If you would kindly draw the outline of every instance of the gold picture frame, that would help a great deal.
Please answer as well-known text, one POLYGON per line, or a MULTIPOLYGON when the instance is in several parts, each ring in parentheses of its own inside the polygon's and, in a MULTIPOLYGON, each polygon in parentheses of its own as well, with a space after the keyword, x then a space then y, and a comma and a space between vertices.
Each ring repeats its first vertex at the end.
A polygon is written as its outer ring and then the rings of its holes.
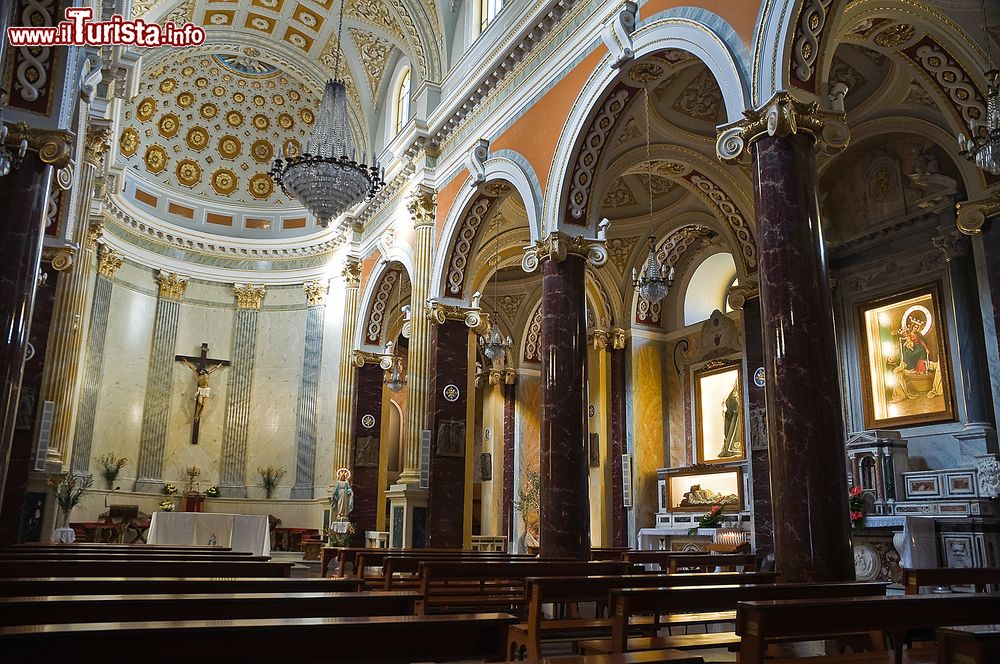
POLYGON ((671 512, 678 511, 689 511, 706 512, 712 505, 722 504, 728 512, 741 511, 745 509, 743 485, 742 466, 724 467, 698 466, 676 471, 667 472, 665 476, 666 494, 666 510, 671 512))
POLYGON ((693 373, 695 392, 694 410, 695 414, 695 443, 698 463, 726 463, 746 460, 745 423, 743 403, 742 362, 712 362, 693 373))
POLYGON ((859 304, 855 307, 864 420, 866 429, 907 426, 955 420, 953 391, 954 387, 950 369, 945 320, 941 313, 941 289, 938 281, 894 294, 878 297, 859 304))

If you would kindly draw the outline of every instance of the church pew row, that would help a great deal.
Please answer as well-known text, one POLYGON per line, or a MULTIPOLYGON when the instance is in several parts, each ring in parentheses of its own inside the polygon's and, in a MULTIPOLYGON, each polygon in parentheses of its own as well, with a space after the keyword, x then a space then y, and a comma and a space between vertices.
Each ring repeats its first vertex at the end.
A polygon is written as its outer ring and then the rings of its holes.
POLYGON ((921 588, 930 587, 953 586, 973 586, 977 592, 984 592, 991 586, 995 588, 1000 587, 1000 568, 930 568, 904 569, 904 583, 905 593, 909 595, 919 594, 921 588))
POLYGON ((667 588, 634 588, 614 589, 610 590, 610 606, 612 618, 611 638, 579 641, 577 646, 585 654, 661 649, 686 649, 708 647, 730 646, 739 643, 740 637, 733 632, 646 637, 629 637, 630 625, 635 616, 646 614, 655 615, 736 610, 738 602, 745 601, 781 599, 820 599, 852 597, 883 596, 887 583, 871 582, 841 582, 833 583, 753 584, 667 588))
POLYGON ((49 561, 53 562, 83 560, 120 561, 140 560, 157 561, 177 561, 175 560, 214 562, 266 562, 270 560, 270 556, 255 556, 248 552, 235 552, 222 556, 214 554, 196 553, 148 552, 52 552, 22 553, 0 552, 0 565, 12 561, 49 561))
POLYGON ((102 621, 136 622, 141 621, 337 617, 358 616, 412 615, 420 595, 410 592, 328 592, 294 593, 283 590, 267 593, 221 594, 152 594, 132 595, 122 594, 0 598, 0 626, 86 623, 98 615, 102 621))
MULTIPOLYGON (((546 640, 610 636, 612 618, 599 616, 608 603, 611 590, 622 588, 650 588, 704 586, 727 584, 753 584, 774 583, 777 574, 771 572, 724 572, 720 573, 695 573, 533 577, 526 579, 528 606, 526 621, 511 626, 508 635, 508 661, 541 657, 542 642, 546 640), (543 612, 544 605, 551 604, 558 606, 574 603, 596 603, 595 618, 545 618, 543 612)), ((655 619, 651 616, 641 616, 631 621, 630 626, 651 635, 655 632, 654 624, 663 627, 674 627, 710 624, 735 621, 736 611, 711 611, 709 612, 674 614, 655 619)))
POLYGON ((289 578, 293 563, 236 561, 222 560, 217 561, 187 560, 182 558, 163 560, 105 560, 99 559, 51 560, 24 560, 4 561, 0 566, 0 578, 39 577, 61 576, 66 577, 231 577, 258 577, 289 578))
MULTIPOLYGON (((382 549, 360 548, 342 548, 337 550, 338 568, 339 575, 344 576, 349 575, 362 576, 366 567, 381 567, 385 556, 422 558, 427 557, 444 557, 466 559, 496 559, 500 560, 515 559, 532 559, 536 557, 528 554, 513 554, 502 552, 478 551, 451 549, 382 549)), ((324 549, 327 567, 324 567, 324 560, 321 554, 321 574, 326 576, 331 554, 324 549)))
POLYGON ((521 664, 678 664, 704 664, 704 659, 700 656, 686 652, 674 650, 657 650, 655 651, 647 651, 583 656, 575 655, 548 657, 522 661, 521 664))
POLYGON ((203 593, 230 594, 283 592, 287 593, 314 592, 356 592, 360 590, 360 579, 270 578, 199 578, 177 577, 156 578, 94 577, 71 578, 61 577, 40 578, 0 578, 0 597, 128 594, 168 594, 203 593))
POLYGON ((186 545, 144 544, 87 543, 21 543, 2 549, 4 551, 112 551, 148 551, 182 553, 211 553, 220 554, 233 553, 231 547, 215 546, 186 545))
POLYGON ((280 643, 294 651, 295 664, 365 663, 372 664, 402 664, 425 661, 502 660, 507 627, 517 619, 507 614, 487 613, 440 616, 412 616, 137 622, 133 623, 80 623, 74 624, 0 627, 0 649, 7 661, 58 661, 69 656, 78 664, 106 664, 110 647, 116 652, 134 653, 146 664, 176 664, 177 660, 209 661, 213 664, 271 664, 282 659, 276 652, 280 643))
MULTIPOLYGON (((389 555, 382 557, 380 574, 366 574, 364 578, 366 585, 375 585, 381 589, 387 590, 417 588, 420 584, 419 573, 420 562, 441 561, 470 562, 530 562, 543 560, 562 561, 575 561, 575 559, 542 559, 532 556, 519 556, 511 557, 504 554, 489 556, 442 556, 435 554, 401 556, 389 555)), ((358 558, 359 563, 367 565, 367 557, 362 553, 358 558)))
POLYGON ((419 562, 420 593, 424 596, 418 607, 421 613, 442 612, 459 612, 481 607, 501 607, 521 615, 526 604, 525 581, 528 577, 560 576, 622 575, 632 571, 632 565, 623 561, 559 561, 543 560, 521 561, 465 561, 432 560, 419 562))
POLYGON ((680 569, 696 569, 700 571, 726 571, 726 569, 741 571, 757 571, 760 567, 760 558, 755 554, 726 554, 710 553, 708 554, 681 555, 669 556, 667 563, 669 572, 674 572, 680 569))
MULTIPOLYGON (((741 601, 738 606, 737 633, 741 635, 740 660, 742 664, 763 664, 767 645, 778 641, 813 640, 835 635, 879 631, 889 635, 894 651, 882 653, 881 662, 901 664, 904 654, 903 645, 910 634, 952 625, 979 625, 1000 623, 1000 594, 916 595, 784 600, 778 601, 741 601)), ((828 661, 877 661, 871 653, 863 653, 855 657, 835 656, 828 661)), ((825 658, 810 658, 802 662, 825 662, 825 658)), ((791 661, 767 659, 768 664, 779 661, 791 661)))

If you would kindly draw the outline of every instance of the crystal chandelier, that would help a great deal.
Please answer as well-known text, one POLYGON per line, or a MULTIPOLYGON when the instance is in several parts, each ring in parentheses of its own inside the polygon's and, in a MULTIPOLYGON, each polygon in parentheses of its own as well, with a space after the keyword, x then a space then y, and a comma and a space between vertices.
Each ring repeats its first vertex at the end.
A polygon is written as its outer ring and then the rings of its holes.
POLYGON ((970 138, 961 133, 957 136, 961 156, 976 164, 977 167, 994 175, 1000 175, 1000 71, 994 66, 991 53, 990 36, 987 30, 986 0, 982 4, 982 22, 986 46, 987 60, 992 68, 984 74, 987 80, 987 107, 985 124, 972 119, 969 123, 970 138), (985 136, 980 133, 982 129, 986 130, 985 136))
POLYGON ((348 119, 347 106, 347 90, 340 76, 341 39, 344 3, 341 1, 338 31, 338 44, 335 68, 336 79, 327 81, 315 127, 302 155, 283 155, 280 148, 269 174, 288 196, 297 199, 314 215, 321 226, 326 227, 332 220, 363 200, 370 199, 384 184, 380 168, 376 162, 370 166, 356 160, 357 154, 348 119))
POLYGON ((497 299, 497 280, 500 267, 499 262, 499 217, 495 217, 495 244, 493 262, 495 270, 493 276, 494 298, 494 310, 487 333, 479 338, 483 352, 492 363, 504 358, 512 346, 512 340, 510 336, 504 337, 497 322, 498 316, 495 306, 497 299))
POLYGON ((650 229, 648 254, 644 271, 640 273, 635 267, 632 272, 632 280, 633 286, 643 300, 651 304, 655 304, 666 297, 673 282, 674 272, 673 266, 668 268, 665 262, 661 264, 657 257, 653 227, 652 161, 650 155, 649 95, 647 84, 645 89, 646 158, 647 178, 647 187, 649 194, 649 209, 650 229))

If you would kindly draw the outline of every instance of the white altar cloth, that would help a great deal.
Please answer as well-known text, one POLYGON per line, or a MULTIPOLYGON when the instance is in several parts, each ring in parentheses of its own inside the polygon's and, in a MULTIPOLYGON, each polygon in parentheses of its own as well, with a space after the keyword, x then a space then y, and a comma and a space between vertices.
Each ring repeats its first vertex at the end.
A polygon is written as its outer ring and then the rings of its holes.
POLYGON ((213 513, 181 512, 154 512, 147 537, 148 544, 195 545, 201 546, 214 545, 230 548, 234 551, 250 552, 258 556, 270 556, 270 539, 268 517, 264 515, 244 515, 213 513))

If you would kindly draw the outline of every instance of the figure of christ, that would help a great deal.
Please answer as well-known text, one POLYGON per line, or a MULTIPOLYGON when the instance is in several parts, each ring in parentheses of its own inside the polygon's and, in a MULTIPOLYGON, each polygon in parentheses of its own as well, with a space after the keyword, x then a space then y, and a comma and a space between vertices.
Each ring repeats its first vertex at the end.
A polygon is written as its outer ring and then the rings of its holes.
POLYGON ((201 354, 197 357, 177 355, 175 359, 185 365, 194 373, 197 383, 195 395, 195 404, 191 444, 198 444, 201 418, 208 400, 211 395, 211 389, 209 383, 209 376, 220 369, 230 365, 229 361, 208 358, 208 344, 204 342, 201 346, 201 354))

